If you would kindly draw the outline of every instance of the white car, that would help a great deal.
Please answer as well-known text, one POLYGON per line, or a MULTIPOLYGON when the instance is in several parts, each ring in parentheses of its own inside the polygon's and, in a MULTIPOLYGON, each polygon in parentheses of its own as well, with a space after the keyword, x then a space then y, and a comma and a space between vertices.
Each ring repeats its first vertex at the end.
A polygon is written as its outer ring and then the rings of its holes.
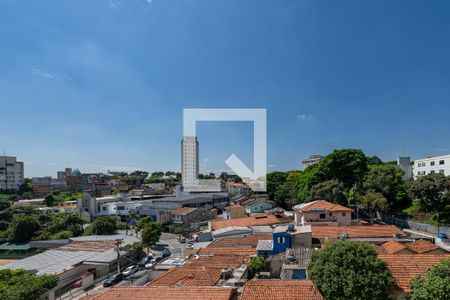
POLYGON ((151 260, 146 263, 145 268, 146 269, 153 269, 156 264, 157 260, 154 258, 151 259, 151 260))
POLYGON ((139 269, 138 265, 134 265, 127 267, 122 273, 125 277, 130 276, 135 274, 139 269))

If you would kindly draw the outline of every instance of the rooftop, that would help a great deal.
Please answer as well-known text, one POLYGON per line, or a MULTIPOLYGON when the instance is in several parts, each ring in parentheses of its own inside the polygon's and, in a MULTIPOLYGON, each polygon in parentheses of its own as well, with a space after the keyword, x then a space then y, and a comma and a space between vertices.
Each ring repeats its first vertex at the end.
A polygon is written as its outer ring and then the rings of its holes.
POLYGON ((281 223, 285 221, 284 219, 281 219, 273 215, 262 215, 258 216, 248 217, 226 220, 217 220, 211 221, 211 223, 213 230, 223 229, 221 228, 236 226, 240 227, 260 225, 271 225, 281 223))
POLYGON ((198 250, 200 251, 196 254, 203 255, 212 255, 210 254, 217 255, 239 255, 248 256, 255 255, 256 253, 255 248, 235 248, 231 247, 217 248, 211 248, 207 247, 209 248, 205 248, 198 250))
POLYGON ((450 257, 450 255, 413 254, 409 255, 391 254, 380 254, 379 258, 386 262, 393 276, 396 289, 397 289, 403 292, 411 292, 410 281, 417 276, 425 276, 428 270, 434 265, 438 263, 442 260, 450 257))
POLYGON ((113 248, 116 247, 116 241, 111 240, 108 240, 104 241, 73 241, 70 243, 62 246, 58 248, 56 248, 56 250, 61 251, 88 251, 103 252, 113 248))
POLYGON ((240 300, 255 300, 259 299, 270 300, 282 300, 286 299, 295 300, 319 300, 323 299, 321 295, 314 285, 312 281, 308 280, 252 280, 245 283, 240 300))
POLYGON ((407 235, 394 225, 365 225, 363 226, 311 226, 313 238, 338 238, 344 236, 347 238, 375 238, 394 237, 394 235, 403 237, 407 235))
POLYGON ((219 281, 221 273, 221 268, 216 268, 200 266, 185 266, 181 267, 176 267, 171 269, 165 273, 153 280, 149 285, 152 286, 180 286, 178 285, 187 286, 214 286, 219 281))
POLYGON ((234 269, 239 267, 242 265, 247 263, 248 257, 240 255, 195 255, 190 257, 187 263, 188 266, 198 266, 218 268, 225 268, 234 269))
POLYGON ((350 212, 353 210, 352 209, 345 207, 341 205, 332 203, 324 200, 317 200, 312 202, 296 205, 294 208, 302 212, 324 211, 335 212, 350 212))
POLYGON ((234 293, 234 290, 230 288, 214 287, 200 287, 188 286, 190 287, 182 286, 174 287, 152 286, 148 286, 144 287, 116 287, 105 290, 100 293, 82 298, 82 300, 107 300, 128 299, 151 300, 183 300, 187 299, 206 300, 227 300, 231 299, 234 293))
POLYGON ((232 205, 228 205, 230 206, 225 207, 225 209, 230 209, 245 208, 243 206, 234 204, 232 205))
POLYGON ((273 240, 259 240, 256 249, 258 251, 272 251, 273 249, 273 240))
POLYGON ((245 237, 227 237, 215 240, 207 247, 251 247, 256 248, 257 245, 259 240, 271 240, 273 236, 269 235, 249 235, 245 237))
POLYGON ((432 251, 438 249, 439 249, 439 247, 429 241, 423 240, 417 240, 417 241, 405 244, 408 248, 416 253, 420 254, 432 251))
POLYGON ((172 212, 172 215, 178 215, 182 216, 187 215, 197 210, 197 208, 185 207, 181 207, 172 212))

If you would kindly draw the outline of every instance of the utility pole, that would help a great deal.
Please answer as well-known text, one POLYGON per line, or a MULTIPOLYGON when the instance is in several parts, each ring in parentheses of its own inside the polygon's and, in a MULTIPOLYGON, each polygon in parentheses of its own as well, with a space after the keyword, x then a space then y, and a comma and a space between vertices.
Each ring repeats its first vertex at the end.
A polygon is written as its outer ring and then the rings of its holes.
POLYGON ((116 239, 116 245, 115 249, 117 252, 117 271, 119 275, 121 271, 120 262, 120 244, 122 243, 122 239, 116 239))

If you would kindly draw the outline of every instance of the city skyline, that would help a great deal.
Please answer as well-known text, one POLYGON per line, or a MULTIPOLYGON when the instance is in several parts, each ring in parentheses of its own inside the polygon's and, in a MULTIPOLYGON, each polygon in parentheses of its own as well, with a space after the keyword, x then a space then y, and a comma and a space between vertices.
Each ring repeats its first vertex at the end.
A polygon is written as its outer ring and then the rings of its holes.
MULTIPOLYGON (((57 171, 70 166, 88 172, 112 170, 180 170, 179 143, 182 136, 182 112, 184 108, 267 108, 267 171, 299 169, 302 160, 313 154, 326 155, 334 149, 360 148, 368 155, 376 155, 385 160, 395 160, 397 156, 410 155, 413 159, 450 153, 450 141, 447 136, 450 87, 449 83, 450 23, 447 13, 450 3, 440 2, 425 7, 421 1, 342 2, 326 5, 316 1, 285 1, 277 5, 270 1, 230 1, 222 2, 200 1, 71 1, 63 3, 48 1, 5 2, 0 3, 1 32, 4 46, 0 50, 0 125, 3 129, 0 151, 24 161, 26 177, 55 175, 57 171)), ((199 160, 201 173, 229 170, 223 161, 234 152, 248 165, 252 166, 252 129, 250 123, 234 124, 215 122, 199 125, 198 138, 202 145, 199 160)))

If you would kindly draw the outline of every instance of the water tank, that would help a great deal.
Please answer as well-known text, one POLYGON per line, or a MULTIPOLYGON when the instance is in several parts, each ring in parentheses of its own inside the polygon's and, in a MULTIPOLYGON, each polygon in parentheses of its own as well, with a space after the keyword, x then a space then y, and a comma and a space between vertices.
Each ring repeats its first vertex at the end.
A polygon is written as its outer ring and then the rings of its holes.
POLYGON ((295 224, 289 224, 288 227, 288 231, 290 232, 294 232, 295 230, 295 224))

